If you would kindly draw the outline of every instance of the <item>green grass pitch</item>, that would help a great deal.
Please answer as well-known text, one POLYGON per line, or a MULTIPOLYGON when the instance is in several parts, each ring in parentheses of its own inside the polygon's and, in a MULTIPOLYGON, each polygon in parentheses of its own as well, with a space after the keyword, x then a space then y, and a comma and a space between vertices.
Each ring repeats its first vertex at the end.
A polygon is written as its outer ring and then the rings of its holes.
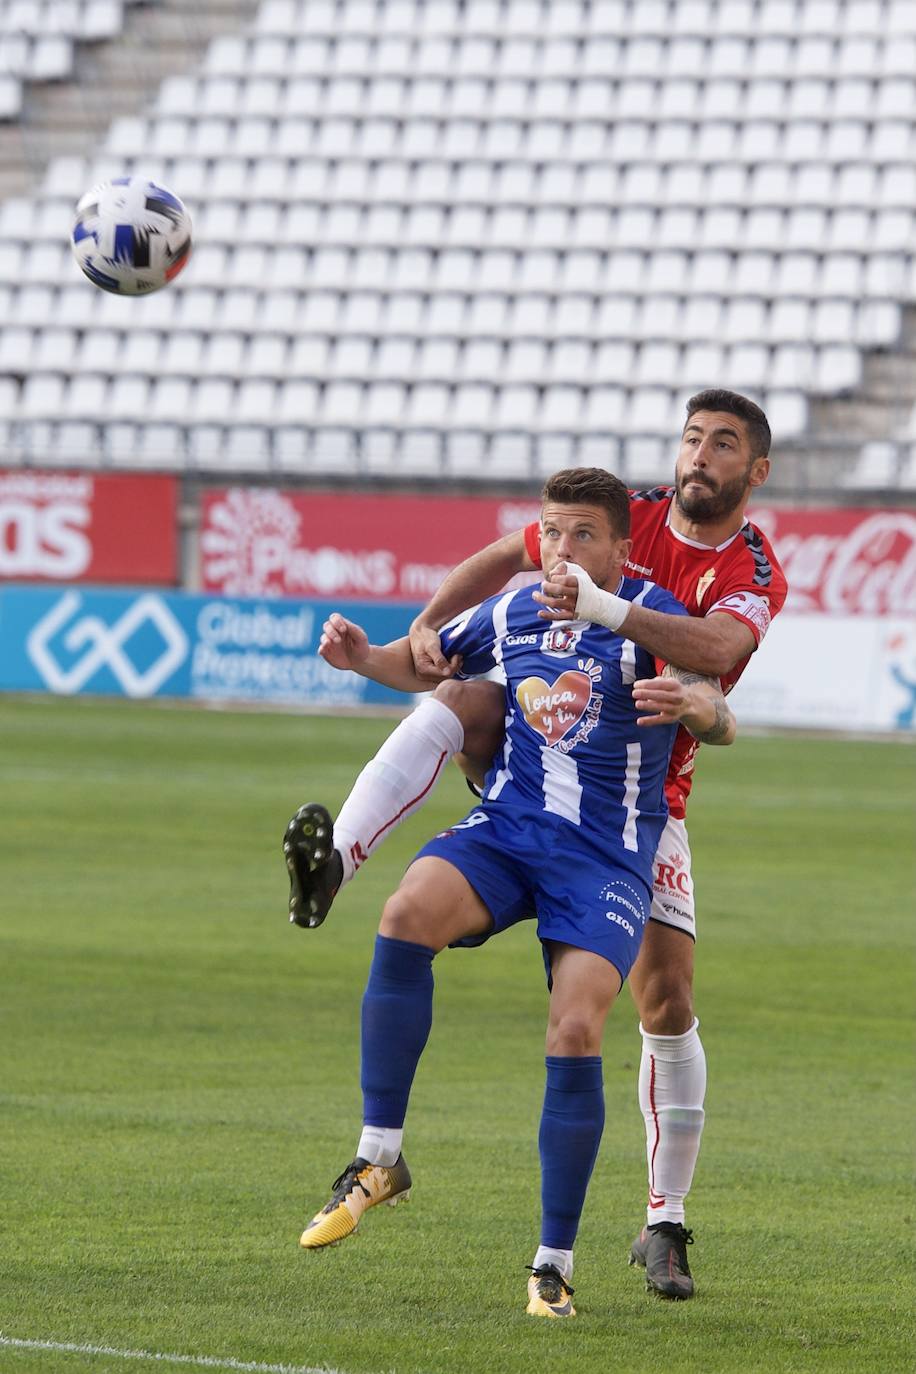
POLYGON ((697 1001, 710 1068, 706 1137, 688 1213, 698 1296, 686 1305, 652 1299, 624 1259, 645 1205, 644 1139, 635 1101, 636 1019, 626 991, 611 1016, 604 1051, 608 1122, 576 1249, 576 1321, 550 1323, 524 1316, 525 1269, 538 1239, 537 1145, 546 1000, 539 950, 529 927, 477 951, 448 952, 438 960, 434 1032, 417 1078, 405 1145, 415 1182, 409 1206, 371 1211, 353 1240, 315 1256, 297 1250, 298 1230, 324 1200, 358 1139, 358 1009, 380 906, 421 840, 469 808, 457 772, 369 865, 316 933, 289 927, 280 840, 288 814, 308 797, 336 806, 392 722, 12 698, 0 703, 0 1371, 16 1374, 184 1370, 188 1364, 15 1346, 26 1339, 253 1364, 336 1369, 349 1374, 583 1374, 591 1372, 905 1371, 912 1363, 913 869, 914 750, 900 743, 753 736, 702 756, 691 824, 700 912, 697 1001))

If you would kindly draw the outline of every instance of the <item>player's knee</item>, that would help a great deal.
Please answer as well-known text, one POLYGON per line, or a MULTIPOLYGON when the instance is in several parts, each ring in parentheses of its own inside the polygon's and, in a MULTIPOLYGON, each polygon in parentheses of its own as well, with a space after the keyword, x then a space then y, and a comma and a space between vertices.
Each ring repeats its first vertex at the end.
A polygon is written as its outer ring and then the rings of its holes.
POLYGON ((680 1035, 689 1030, 694 1018, 691 981, 685 979, 660 977, 649 981, 644 990, 639 1009, 641 1022, 646 1033, 656 1035, 680 1035))
POLYGON ((600 1054, 602 1025, 577 1008, 563 1013, 552 1020, 548 1028, 546 1050, 548 1055, 564 1057, 580 1057, 600 1054))
POLYGON ((464 753, 473 757, 491 758, 498 747, 504 730, 504 691, 498 684, 476 681, 459 681, 451 679, 439 684, 434 694, 436 700, 447 706, 460 719, 464 732, 464 753))
POLYGON ((379 933, 385 937, 426 945, 438 951, 441 947, 441 942, 437 940, 431 926, 428 911, 409 889, 399 889, 386 901, 379 926, 379 933))
POLYGON ((466 730, 470 727, 474 705, 474 688, 477 684, 470 682, 450 679, 440 683, 436 688, 434 694, 435 699, 446 706, 457 716, 466 730))

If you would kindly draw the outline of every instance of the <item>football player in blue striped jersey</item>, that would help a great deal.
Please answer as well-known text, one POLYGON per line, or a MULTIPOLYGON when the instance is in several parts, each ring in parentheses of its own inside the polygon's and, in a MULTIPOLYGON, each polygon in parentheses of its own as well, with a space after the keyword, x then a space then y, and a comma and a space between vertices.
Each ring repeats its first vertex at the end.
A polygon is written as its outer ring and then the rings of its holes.
MULTIPOLYGON (((338 1242, 353 1231, 365 1209, 406 1196, 411 1180, 400 1148, 412 1080, 430 1030, 433 998, 432 959, 449 944, 479 944, 521 920, 535 919, 550 986, 545 1097, 539 1135, 542 1173, 541 1241, 531 1267, 527 1310, 535 1316, 571 1317, 572 1247, 604 1124, 601 1043, 606 1016, 638 952, 652 900, 652 862, 667 815, 664 782, 678 724, 708 743, 731 743, 736 725, 717 680, 665 665, 609 627, 571 619, 545 623, 532 587, 490 598, 442 629, 443 653, 460 657, 462 675, 492 677, 505 691, 505 739, 487 774, 480 803, 463 819, 424 846, 384 908, 362 1008, 362 1083, 365 1119, 355 1158, 334 1183, 330 1200, 304 1229, 300 1243, 307 1250, 338 1242)), ((629 496, 622 482, 601 469, 576 469, 559 474, 544 487, 540 552, 546 576, 559 567, 581 569, 596 587, 620 597, 622 620, 633 603, 673 615, 688 614, 674 597, 651 582, 622 575, 629 548, 629 496)), ((406 691, 422 691, 406 638, 385 646, 371 646, 359 627, 334 614, 326 623, 322 653, 329 662, 406 691)), ((333 841, 324 809, 311 807, 292 820, 285 845, 291 876, 324 864, 333 841)))

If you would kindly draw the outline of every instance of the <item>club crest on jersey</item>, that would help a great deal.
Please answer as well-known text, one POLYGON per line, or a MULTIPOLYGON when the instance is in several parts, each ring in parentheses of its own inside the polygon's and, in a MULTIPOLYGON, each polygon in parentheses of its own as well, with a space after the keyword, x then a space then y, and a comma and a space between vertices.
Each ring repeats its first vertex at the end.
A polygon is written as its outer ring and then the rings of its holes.
POLYGON ((579 660, 577 669, 564 670, 551 684, 539 676, 530 676, 518 684, 515 695, 527 723, 548 745, 565 754, 588 737, 598 722, 604 697, 594 689, 600 680, 601 668, 591 659, 579 660))
POLYGON ((696 602, 698 608, 702 605, 703 598, 714 580, 716 575, 716 571, 714 567, 709 569, 698 579, 696 591, 696 602))
POLYGON ((575 628, 568 626, 554 626, 544 632, 541 645, 542 652, 557 656, 564 656, 572 654, 577 649, 584 627, 575 628))

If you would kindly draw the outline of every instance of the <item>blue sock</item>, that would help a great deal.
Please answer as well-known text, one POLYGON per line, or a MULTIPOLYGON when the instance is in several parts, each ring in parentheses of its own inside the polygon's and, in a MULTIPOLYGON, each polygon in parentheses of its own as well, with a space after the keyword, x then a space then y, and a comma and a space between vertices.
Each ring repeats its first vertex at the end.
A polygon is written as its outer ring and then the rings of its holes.
POLYGON ((361 1082, 364 1106, 364 1124, 397 1128, 403 1126, 415 1071, 430 1032, 434 981, 432 971, 433 949, 422 945, 378 935, 362 1006, 362 1033, 361 1082))
POLYGON ((560 1057, 546 1056, 546 1088, 539 1135, 542 1181, 542 1217, 541 1246, 571 1251, 575 1239, 588 1185, 597 1155, 604 1124, 602 1057, 560 1057))

